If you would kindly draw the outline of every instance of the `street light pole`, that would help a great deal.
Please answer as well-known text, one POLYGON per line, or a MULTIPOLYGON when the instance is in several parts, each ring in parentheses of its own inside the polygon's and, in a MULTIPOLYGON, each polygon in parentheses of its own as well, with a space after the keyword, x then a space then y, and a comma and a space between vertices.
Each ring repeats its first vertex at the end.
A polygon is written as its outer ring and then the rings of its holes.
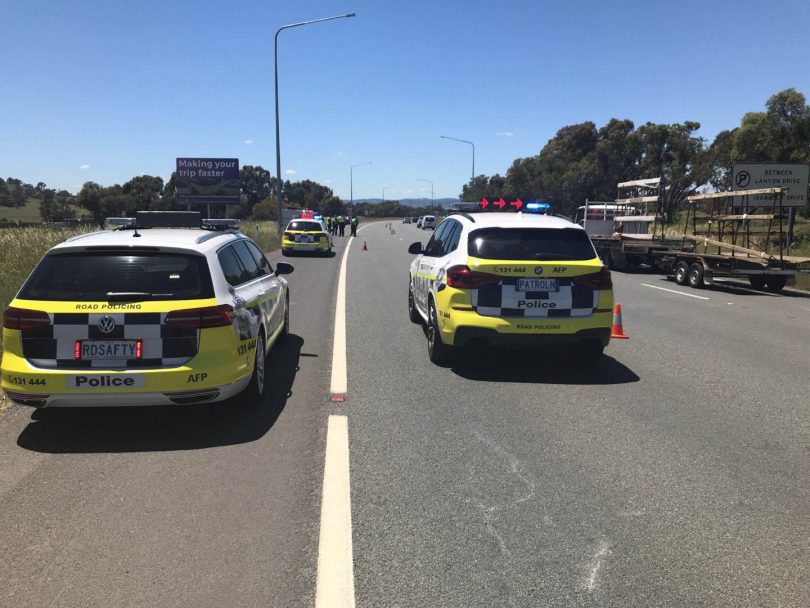
POLYGON ((385 203, 385 190, 389 187, 383 187, 382 190, 382 203, 385 203))
POLYGON ((356 17, 355 13, 346 14, 285 25, 277 30, 275 34, 274 53, 275 79, 275 106, 276 148, 276 164, 277 174, 276 194, 277 200, 279 232, 283 231, 283 205, 281 196, 282 192, 281 183, 280 134, 278 80, 278 37, 282 30, 338 19, 356 17))
POLYGON ((369 162, 360 163, 350 166, 350 203, 353 210, 353 169, 356 167, 366 165, 373 164, 373 161, 367 161, 369 162))
POLYGON ((471 180, 473 180, 475 176, 475 146, 473 142, 467 140, 459 139, 442 135, 441 138, 460 142, 470 144, 472 147, 472 171, 471 180))
POLYGON ((426 179, 421 178, 417 178, 417 181, 421 181, 430 183, 431 185, 431 210, 435 212, 434 197, 434 185, 433 181, 426 179))

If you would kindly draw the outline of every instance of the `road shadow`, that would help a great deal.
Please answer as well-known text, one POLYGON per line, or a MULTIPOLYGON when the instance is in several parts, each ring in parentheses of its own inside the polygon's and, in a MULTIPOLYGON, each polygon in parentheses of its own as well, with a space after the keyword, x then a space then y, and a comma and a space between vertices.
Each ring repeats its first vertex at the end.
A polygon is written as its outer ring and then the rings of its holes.
POLYGON ((567 353, 561 355, 560 351, 529 349, 489 349, 477 351, 474 349, 460 353, 456 361, 450 368, 453 373, 466 379, 476 381, 576 385, 611 385, 631 383, 639 381, 640 377, 623 364, 610 356, 604 355, 594 364, 586 365, 567 353))
POLYGON ((190 450, 245 443, 257 440, 270 430, 283 411, 292 392, 304 341, 300 336, 290 335, 287 340, 274 346, 267 360, 266 385, 265 392, 260 402, 251 402, 241 395, 219 403, 180 406, 86 408, 61 408, 33 410, 30 422, 18 437, 17 445, 27 450, 44 453, 107 453, 190 450))

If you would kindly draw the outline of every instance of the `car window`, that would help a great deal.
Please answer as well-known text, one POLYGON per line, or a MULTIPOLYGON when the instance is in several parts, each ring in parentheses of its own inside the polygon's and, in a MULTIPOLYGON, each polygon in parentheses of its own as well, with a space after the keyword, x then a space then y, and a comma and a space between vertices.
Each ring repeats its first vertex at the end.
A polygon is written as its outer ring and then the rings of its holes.
POLYGON ((259 266, 258 262, 248 248, 246 241, 243 240, 235 243, 231 246, 245 269, 246 273, 243 282, 246 282, 265 275, 267 273, 259 266))
POLYGON ((425 249, 425 255, 433 257, 440 257, 443 253, 443 239, 448 230, 450 222, 444 222, 434 232, 425 249))
POLYGON ((272 267, 265 255, 260 250, 257 245, 250 241, 243 241, 261 269, 266 274, 271 274, 274 272, 272 267))
POLYGON ((302 220, 293 220, 288 224, 287 230, 300 231, 323 231, 323 227, 319 222, 310 220, 306 221, 302 220))
POLYGON ((231 247, 227 247, 218 252, 218 258, 227 282, 232 286, 236 286, 241 284, 243 275, 246 271, 239 260, 238 257, 231 247))
POLYGON ((587 233, 581 229, 521 228, 485 228, 471 232, 468 242, 468 255, 479 258, 503 260, 589 260, 595 258, 596 254, 587 233))
POLYGON ((103 301, 107 299, 107 293, 135 292, 151 294, 151 299, 170 300, 192 299, 213 297, 213 288, 206 259, 198 255, 156 252, 105 251, 99 252, 56 253, 47 256, 41 261, 23 287, 19 297, 33 300, 103 301))
POLYGON ((461 223, 451 220, 452 230, 445 239, 444 254, 446 255, 456 250, 458 246, 462 229, 461 223))

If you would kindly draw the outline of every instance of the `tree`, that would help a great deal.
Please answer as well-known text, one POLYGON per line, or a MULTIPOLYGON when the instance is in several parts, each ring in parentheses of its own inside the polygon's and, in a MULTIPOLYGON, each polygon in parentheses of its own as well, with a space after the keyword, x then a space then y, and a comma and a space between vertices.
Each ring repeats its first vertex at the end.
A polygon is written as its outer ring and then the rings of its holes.
POLYGON ((464 185, 462 192, 459 197, 462 201, 475 202, 479 201, 483 198, 487 198, 498 197, 508 195, 504 189, 506 180, 503 176, 496 174, 488 178, 486 175, 481 175, 471 178, 470 182, 464 185))
POLYGON ((640 174, 647 177, 661 176, 660 198, 662 206, 667 222, 671 222, 676 212, 683 203, 690 192, 708 181, 713 171, 710 156, 704 149, 704 139, 694 134, 700 127, 700 123, 689 121, 679 124, 661 124, 647 123, 639 128, 635 134, 639 139, 641 155, 639 163, 640 174))
POLYGON ((269 196, 253 206, 252 214, 254 219, 259 220, 278 220, 278 211, 277 199, 273 196, 269 196))

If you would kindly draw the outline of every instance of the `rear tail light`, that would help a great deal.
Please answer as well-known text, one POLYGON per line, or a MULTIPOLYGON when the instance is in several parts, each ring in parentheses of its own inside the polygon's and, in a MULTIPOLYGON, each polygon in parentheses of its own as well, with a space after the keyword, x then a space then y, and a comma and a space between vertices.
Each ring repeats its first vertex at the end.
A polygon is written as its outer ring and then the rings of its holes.
POLYGON ((571 278, 571 280, 574 285, 585 287, 595 290, 607 290, 613 288, 611 275, 609 269, 604 265, 599 272, 571 278))
POLYGON ((291 240, 294 238, 294 234, 293 232, 285 231, 283 234, 283 238, 288 239, 286 240, 291 240))
POLYGON ((7 329, 20 330, 29 329, 46 326, 50 324, 50 319, 47 313, 41 311, 9 307, 4 312, 3 327, 7 329))
POLYGON ((191 329, 197 329, 219 327, 231 325, 233 321, 233 306, 227 305, 178 310, 168 313, 164 320, 165 324, 173 326, 191 329))
POLYGON ((495 285, 500 283, 500 276, 471 270, 469 267, 461 265, 451 267, 447 271, 447 286, 462 289, 470 289, 482 287, 488 285, 495 285))

